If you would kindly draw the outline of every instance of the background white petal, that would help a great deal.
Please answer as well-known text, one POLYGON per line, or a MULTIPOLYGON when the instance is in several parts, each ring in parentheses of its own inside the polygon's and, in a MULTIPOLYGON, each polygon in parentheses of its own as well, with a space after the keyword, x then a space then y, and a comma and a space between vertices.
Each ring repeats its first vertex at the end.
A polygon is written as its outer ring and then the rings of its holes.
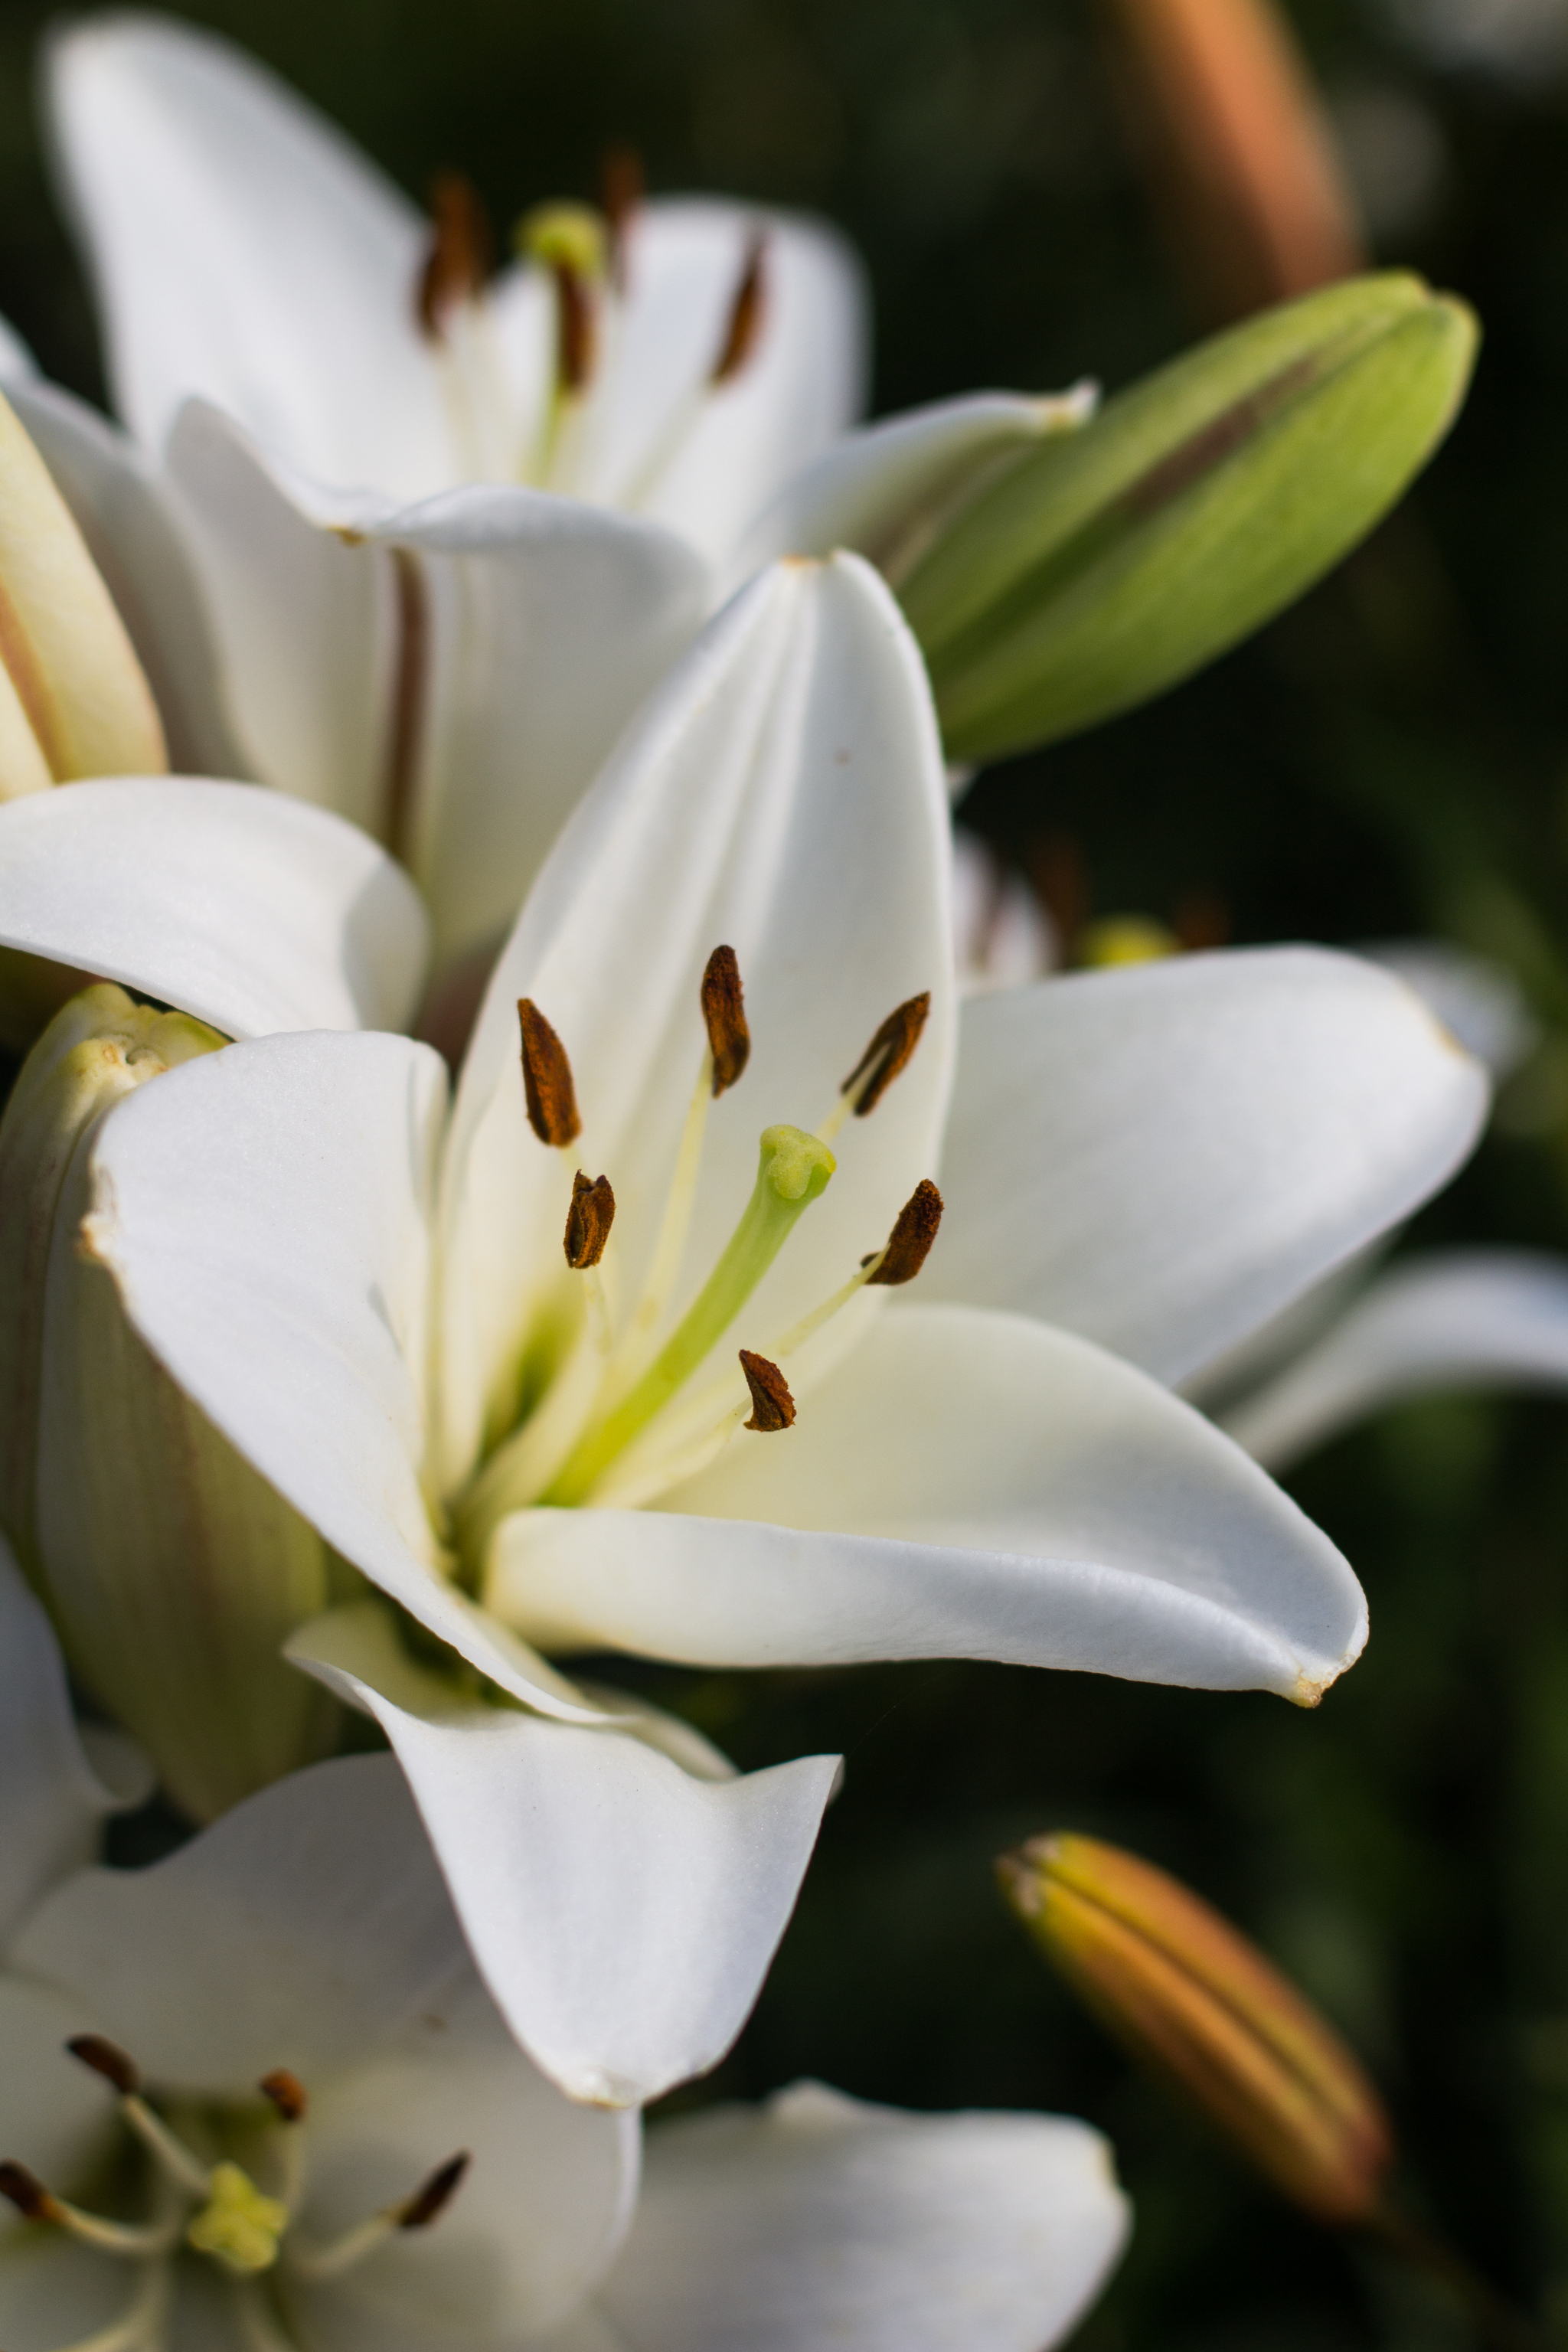
POLYGON ((407 497, 446 486, 453 472, 438 385, 416 320, 415 294, 429 232, 415 207, 325 118, 221 37, 166 17, 130 13, 98 16, 59 33, 47 50, 47 87, 58 174, 98 289, 117 408, 143 444, 160 451, 182 399, 198 394, 224 407, 281 456, 330 479, 370 482, 407 497))
POLYGON ((1568 1389, 1568 1264, 1542 1254, 1498 1250, 1437 1252, 1413 1258, 1377 1277, 1326 1333, 1266 1386, 1229 1408, 1222 1423, 1237 1443, 1270 1468, 1281 1468, 1347 1426, 1400 1400, 1447 1389, 1568 1389))
POLYGON ((819 2352, 831 2344, 861 2352, 1042 2352, 1060 2340, 1095 2295, 1122 2248, 1129 2220, 1105 2141, 1085 2125, 1062 2118, 1009 2114, 915 2116, 860 2103, 813 2084, 800 2084, 757 2110, 728 2106, 654 2128, 648 2138, 643 2194, 628 2243, 598 2301, 627 2352, 819 2352))
POLYGON ((974 1000, 963 1007, 958 1075, 941 1178, 948 1213, 925 1276, 925 1295, 1021 1309, 1090 1337, 1169 1381, 1184 1379, 1437 1189, 1474 1144, 1489 1099, 1485 1076, 1400 982, 1358 958, 1293 948, 1188 956, 1118 971, 1079 974, 974 1000))
POLYGON ((768 1437, 740 1433, 719 1462, 647 1512, 536 1511, 502 1523, 487 1596, 492 1607, 548 1648, 616 1646, 697 1663, 760 1666, 921 1656, 976 1656, 1217 1688, 1266 1687, 1308 1703, 1358 1654, 1365 1636, 1365 1602, 1344 1559, 1244 1454, 1159 1384, 1076 1338, 997 1312, 897 1305, 805 1401, 794 1428, 768 1437))
POLYGON ((0 942, 117 981, 192 1013, 237 1038, 290 1029, 402 1029, 410 1023, 424 984, 429 927, 417 894, 402 871, 356 827, 260 787, 191 778, 95 779, 0 807, 0 942))
POLYGON ((886 1235, 903 1201, 934 1165, 949 1082, 952 1010, 949 825, 935 726, 920 658, 887 590, 857 558, 768 572, 718 618, 633 725, 543 870, 495 972, 460 1083, 443 1197, 448 1478, 471 1459, 488 1392, 510 1367, 523 1330, 564 1275, 559 1252, 572 1165, 541 1146, 526 1124, 518 1066, 516 999, 534 997, 571 1056, 584 1123, 577 1164, 609 1174, 618 1207, 606 1272, 629 1312, 647 1272, 705 1044, 697 992, 707 956, 721 942, 737 950, 753 1045, 744 1078, 712 1107, 678 1302, 684 1304, 710 1269, 753 1189, 760 1131, 779 1121, 816 1129, 879 1024, 906 997, 929 989, 932 1013, 914 1060, 868 1120, 851 1119, 837 1141, 838 1174, 801 1223, 747 1310, 748 1334, 777 1331, 837 1288, 886 1235))

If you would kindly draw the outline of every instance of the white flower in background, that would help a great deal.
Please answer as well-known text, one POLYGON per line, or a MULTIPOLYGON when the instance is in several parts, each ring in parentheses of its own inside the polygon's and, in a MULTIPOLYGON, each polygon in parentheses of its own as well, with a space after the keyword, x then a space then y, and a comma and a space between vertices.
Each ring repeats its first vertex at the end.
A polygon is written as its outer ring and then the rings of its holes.
MULTIPOLYGON (((1296 950, 1207 957, 996 991, 954 1013, 946 795, 924 672, 890 597, 864 564, 843 558, 773 569, 731 605, 646 711, 562 840, 501 956, 449 1114, 437 1057, 393 1036, 265 1034, 162 1077, 110 1114, 97 1140, 89 1243, 142 1338, 214 1423, 342 1556, 521 1705, 479 1708, 405 1656, 374 1605, 325 1617, 296 1637, 293 1654, 379 1717, 408 1772, 485 1978, 524 2046, 572 2091, 629 2100, 711 2063, 738 2028, 785 1917, 829 1781, 823 1759, 729 1782, 693 1778, 546 1667, 538 1645, 747 1666, 960 1654, 1312 1697, 1360 1649, 1364 1609, 1347 1565, 1257 1469, 1169 1391, 1440 1183, 1474 1137, 1486 1083, 1401 984, 1355 960, 1296 950), (931 1230, 934 1175, 948 1205, 917 1305, 867 1278, 913 1272, 931 1230), (720 947, 732 950, 752 1037, 746 1062, 720 947), (518 1066, 518 1001, 528 1003, 532 1120, 518 1066)), ((91 823, 61 793, 14 813, 65 846, 91 823)), ((55 953, 96 964, 92 909, 55 953)), ((233 946, 252 971, 270 963, 264 923, 233 946)), ((168 952, 154 888, 143 971, 168 952)), ((33 940, 7 899, 0 859, 0 937, 33 940)), ((213 988, 188 1010, 236 1031, 213 988)))
POLYGON ((802 2084, 758 2112, 723 2108, 651 2135, 637 2202, 637 2119, 572 2105, 519 2053, 478 1979, 401 1777, 385 1757, 328 1764, 280 1782, 159 1864, 135 1872, 87 1866, 102 1815, 137 1792, 104 1787, 79 1743, 59 1658, 41 1612, 0 1551, 0 2334, 13 2352, 424 2352, 549 2344, 561 2352, 812 2352, 827 2340, 871 2352, 1034 2352, 1070 2328, 1118 2257, 1127 2220, 1103 2142, 1082 2124, 1023 2115, 910 2116, 802 2084))
POLYGON ((953 831, 953 914, 955 961, 960 989, 965 994, 982 993, 996 988, 1019 986, 1045 976, 1062 961, 1062 949, 1050 917, 1022 876, 1003 862, 982 837, 960 824, 953 831))
POLYGON ((110 15, 77 26, 50 45, 48 82, 55 152, 100 299, 115 401, 135 444, 49 387, 14 385, 14 397, 85 525, 166 707, 177 765, 249 775, 348 814, 406 862, 432 907, 439 965, 495 945, 559 829, 633 711, 719 597, 768 557, 853 544, 894 568, 932 519, 1008 455, 1088 413, 1087 394, 1058 402, 997 396, 954 402, 844 437, 860 405, 866 331, 859 265, 832 231, 811 222, 710 200, 656 202, 607 218, 557 206, 534 218, 531 259, 485 281, 468 204, 447 189, 436 227, 315 111, 216 36, 164 18, 110 15), (191 647, 211 639, 222 683, 221 714, 191 647), (183 532, 201 586, 176 559, 183 532))
POLYGON ((1439 66, 1479 68, 1525 85, 1555 76, 1568 59, 1568 0, 1384 0, 1388 16, 1412 45, 1439 66))

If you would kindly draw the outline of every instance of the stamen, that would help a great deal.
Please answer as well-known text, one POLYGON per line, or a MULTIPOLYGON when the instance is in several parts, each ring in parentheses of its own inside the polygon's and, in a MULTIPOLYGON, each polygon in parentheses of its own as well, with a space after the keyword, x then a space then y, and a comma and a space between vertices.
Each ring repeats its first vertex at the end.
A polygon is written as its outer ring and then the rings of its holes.
POLYGON ((606 148, 600 163, 601 207, 609 227, 609 278, 617 293, 625 294, 627 279, 627 228, 645 200, 646 182, 640 153, 629 145, 618 144, 606 148))
POLYGON ((574 1179, 573 1196, 567 1217, 563 1245, 568 1266, 579 1271, 596 1267, 604 1254, 612 1226, 616 1210, 615 1193, 604 1173, 592 1181, 579 1170, 574 1179))
POLYGON ((209 2192, 209 2168, 193 2154, 141 2095, 141 2075, 132 2059, 103 2037, 89 2034, 72 2038, 65 2045, 69 2054, 109 2081, 120 2095, 121 2117, 172 2179, 188 2194, 205 2198, 209 2192))
POLYGON ((700 982, 700 1001, 712 1064, 711 1094, 715 1099, 733 1086, 743 1073, 751 1052, 751 1038, 744 1011, 742 985, 734 950, 721 944, 710 955, 700 982))
POLYGON ((673 1396, 721 1338, 763 1279, 804 1210, 825 1191, 837 1164, 823 1140, 789 1126, 765 1129, 761 1138, 759 1171, 752 1197, 710 1278, 651 1365, 614 1408, 584 1433, 541 1500, 544 1505, 569 1506, 581 1501, 600 1475, 673 1396))
POLYGON ((544 1143, 562 1149, 574 1140, 582 1131, 571 1066, 559 1036, 531 1000, 518 1001, 527 1116, 535 1134, 544 1143))
POLYGON ((606 226, 602 216, 587 206, 558 203, 538 208, 521 223, 517 239, 523 250, 552 273, 557 295, 556 388, 558 400, 583 393, 593 376, 596 356, 595 286, 605 278, 606 226))
POLYGON ((858 1062, 840 1087, 840 1101, 819 1131, 825 1140, 831 1140, 852 1109, 857 1118, 868 1116, 888 1088, 907 1066, 918 1046, 931 1008, 930 992, 923 992, 900 1004, 880 1025, 858 1062))
POLYGON ((127 2054, 105 2038, 93 2034, 84 2034, 68 2040, 65 2046, 68 2053, 110 2082, 122 2098, 138 2095, 141 2088, 141 2073, 127 2054))
POLYGON ((740 1360, 751 1394, 753 1413, 742 1425, 754 1432, 772 1433, 794 1425, 797 1412, 790 1389, 778 1365, 753 1352, 743 1349, 739 1351, 740 1360))
POLYGON ((944 1206, 938 1187, 930 1180, 922 1180, 900 1211, 884 1250, 863 1262, 869 1269, 866 1277, 868 1286, 894 1286, 908 1283, 920 1273, 937 1236, 944 1206))
POLYGON ((435 2170, 411 2197, 374 2215, 326 2246, 304 2252, 289 2247, 289 2269, 310 2281, 320 2282, 343 2275, 395 2232, 430 2227, 452 2200, 472 2160, 467 2152, 453 2156, 435 2170))
POLYGON ((187 2224, 184 2234, 189 2246, 221 2262, 228 2269, 244 2276, 269 2269, 277 2261, 289 2219, 288 2207, 280 2200, 261 2193, 239 2166, 225 2159, 212 2168, 208 2203, 187 2224))
POLYGON ((177 2242, 177 2226, 163 2222, 142 2224, 119 2222, 89 2213, 51 2193, 27 2168, 11 2159, 0 2163, 0 2193, 29 2221, 58 2226, 76 2240, 100 2252, 126 2258, 144 2259, 166 2252, 177 2242))
POLYGON ((472 182, 463 173, 447 170, 436 175, 431 184, 432 241, 416 286, 416 313, 423 334, 431 341, 442 340, 450 313, 482 291, 493 263, 493 233, 483 202, 472 182))
POLYGON ((758 230, 751 239, 732 300, 724 337, 710 375, 710 384, 716 388, 732 380, 742 370, 754 351, 764 321, 767 292, 765 264, 767 242, 765 234, 758 230))
POLYGON ((274 2106, 284 2122, 290 2125, 302 2122, 308 2114, 309 2097, 305 2088, 289 2070, 278 2068, 262 2079, 258 2087, 274 2106))

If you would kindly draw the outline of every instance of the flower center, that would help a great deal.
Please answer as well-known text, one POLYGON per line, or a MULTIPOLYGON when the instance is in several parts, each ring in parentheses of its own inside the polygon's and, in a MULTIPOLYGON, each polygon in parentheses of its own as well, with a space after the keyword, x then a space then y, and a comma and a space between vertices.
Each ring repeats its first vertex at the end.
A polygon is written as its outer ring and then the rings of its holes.
POLYGON ((119 2257, 135 2266, 135 2284, 119 2319, 59 2352, 154 2352, 164 2343, 178 2259, 184 2251, 209 2259, 228 2280, 240 2334, 254 2352, 298 2352, 288 2305, 288 2287, 342 2276, 395 2232, 428 2227, 448 2205, 468 2165, 464 2154, 441 2165, 410 2197, 371 2215, 333 2241, 314 2242, 294 2227, 306 2189, 306 2154, 301 2132, 310 2102, 294 2075, 279 2069, 258 2084, 258 2103, 239 2109, 221 2102, 179 2102, 166 2113, 148 2097, 134 2061, 103 2037, 84 2034, 68 2043, 68 2053, 110 2084, 122 2123, 142 2160, 146 2213, 136 2219, 110 2218, 60 2199, 19 2162, 0 2162, 0 2191, 29 2221, 58 2231, 96 2253, 119 2257), (229 2149, 238 2147, 252 2165, 273 2174, 273 2190, 264 2190, 229 2149))

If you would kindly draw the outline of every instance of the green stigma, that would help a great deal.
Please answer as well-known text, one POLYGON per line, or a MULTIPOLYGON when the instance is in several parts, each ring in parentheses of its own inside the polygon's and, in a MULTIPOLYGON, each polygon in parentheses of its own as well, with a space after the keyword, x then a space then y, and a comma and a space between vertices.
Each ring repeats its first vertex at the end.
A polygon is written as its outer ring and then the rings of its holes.
POLYGON ((564 268, 582 279, 595 283, 605 276, 607 252, 607 226, 602 215, 592 207, 579 204, 558 202, 538 205, 522 217, 514 233, 517 248, 522 255, 549 268, 564 268))
POLYGON ((211 2255, 237 2274, 254 2274, 270 2268, 278 2259, 281 2236, 289 2221, 288 2209, 283 2203, 260 2192, 240 2167, 228 2160, 216 2164, 210 2176, 209 2202, 187 2223, 186 2241, 197 2252, 211 2255))

